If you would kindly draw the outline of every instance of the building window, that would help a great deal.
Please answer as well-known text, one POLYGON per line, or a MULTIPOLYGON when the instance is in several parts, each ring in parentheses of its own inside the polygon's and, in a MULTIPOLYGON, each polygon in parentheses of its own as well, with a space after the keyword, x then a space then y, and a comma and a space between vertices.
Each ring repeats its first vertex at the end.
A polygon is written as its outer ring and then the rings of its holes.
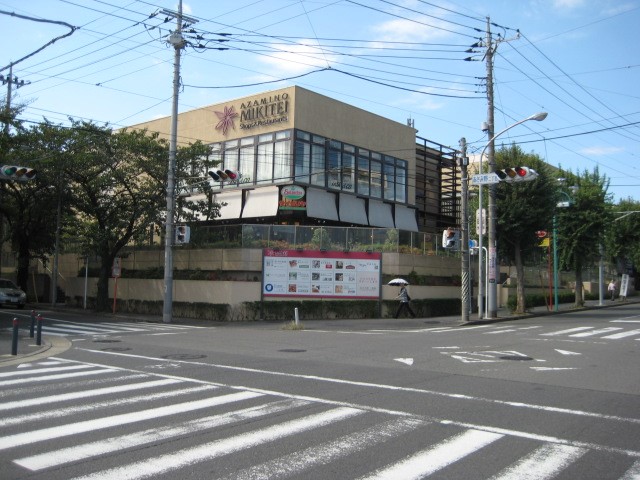
POLYGON ((370 196, 370 179, 369 164, 368 152, 360 150, 358 159, 357 178, 357 193, 361 195, 370 196))
POLYGON ((273 178, 274 154, 274 143, 265 143, 263 144, 259 144, 257 148, 256 169, 256 184, 271 183, 273 178))

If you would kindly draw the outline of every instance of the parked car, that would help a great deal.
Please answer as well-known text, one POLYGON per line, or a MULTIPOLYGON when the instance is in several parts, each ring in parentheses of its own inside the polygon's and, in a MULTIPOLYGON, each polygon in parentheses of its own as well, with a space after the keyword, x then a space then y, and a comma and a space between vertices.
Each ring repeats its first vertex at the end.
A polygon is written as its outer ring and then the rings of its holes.
POLYGON ((15 285, 11 280, 5 279, 0 279, 0 305, 14 305, 18 307, 16 308, 22 309, 25 307, 26 301, 26 293, 15 285))

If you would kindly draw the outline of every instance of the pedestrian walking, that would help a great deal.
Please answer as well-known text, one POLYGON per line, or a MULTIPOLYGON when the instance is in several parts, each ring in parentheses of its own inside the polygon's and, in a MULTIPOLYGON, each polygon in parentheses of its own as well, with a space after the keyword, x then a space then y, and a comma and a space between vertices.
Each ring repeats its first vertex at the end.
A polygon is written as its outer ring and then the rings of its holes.
POLYGON ((608 286, 608 289, 610 296, 611 301, 614 301, 615 297, 616 285, 616 283, 614 279, 612 279, 608 286))
POLYGON ((394 317, 397 319, 402 311, 405 310, 410 314, 412 318, 415 318, 416 316, 410 305, 410 301, 411 299, 408 293, 406 286, 402 286, 400 290, 399 294, 396 298, 400 299, 400 303, 397 311, 394 317))

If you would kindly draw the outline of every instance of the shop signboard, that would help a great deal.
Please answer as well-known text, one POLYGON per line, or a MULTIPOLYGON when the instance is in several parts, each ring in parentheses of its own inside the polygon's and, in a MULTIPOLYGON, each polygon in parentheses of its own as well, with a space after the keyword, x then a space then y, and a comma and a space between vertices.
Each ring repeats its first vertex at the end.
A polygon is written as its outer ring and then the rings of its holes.
POLYGON ((262 292, 264 297, 292 297, 350 299, 379 299, 381 282, 381 264, 382 258, 381 253, 325 251, 311 251, 263 249, 263 273, 262 292))

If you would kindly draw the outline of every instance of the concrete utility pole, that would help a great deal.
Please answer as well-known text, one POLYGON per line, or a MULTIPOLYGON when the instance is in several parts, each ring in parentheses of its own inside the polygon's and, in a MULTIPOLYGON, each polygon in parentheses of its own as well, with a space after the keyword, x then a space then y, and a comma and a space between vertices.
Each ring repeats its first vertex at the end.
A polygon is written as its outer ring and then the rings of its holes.
POLYGON ((468 170, 467 145, 466 140, 463 136, 459 142, 461 149, 461 156, 458 161, 461 171, 461 213, 462 217, 461 226, 461 287, 461 320, 464 323, 469 321, 470 292, 469 283, 470 274, 469 243, 468 193, 468 170))
POLYGON ((180 81, 180 64, 181 50, 187 44, 182 34, 182 0, 180 0, 177 14, 164 9, 162 13, 176 18, 176 29, 170 36, 168 41, 174 48, 173 98, 170 137, 169 161, 166 196, 167 207, 166 212, 165 239, 164 291, 163 314, 163 323, 172 323, 173 283, 173 251, 175 220, 175 179, 177 144, 178 104, 180 81))
MULTIPOLYGON (((487 255, 486 264, 488 281, 487 290, 487 305, 486 318, 497 318, 497 283, 498 279, 497 264, 496 212, 496 184, 489 184, 488 189, 489 194, 488 201, 488 219, 487 226, 488 234, 487 255)), ((495 49, 492 42, 490 26, 490 18, 487 16, 486 59, 487 81, 487 137, 489 141, 487 145, 487 160, 489 173, 496 169, 495 160, 494 121, 493 64, 493 56, 495 49)))

